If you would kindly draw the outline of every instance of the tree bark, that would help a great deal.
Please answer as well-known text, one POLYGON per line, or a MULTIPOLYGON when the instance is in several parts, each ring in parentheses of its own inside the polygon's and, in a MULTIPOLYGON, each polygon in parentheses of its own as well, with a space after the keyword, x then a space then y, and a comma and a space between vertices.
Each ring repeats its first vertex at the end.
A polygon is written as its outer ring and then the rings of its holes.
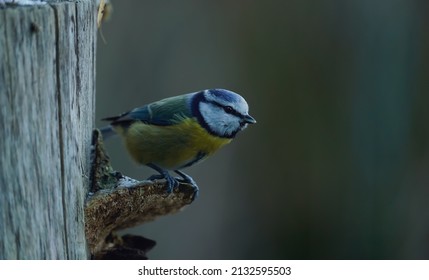
POLYGON ((89 183, 91 133, 94 122, 95 78, 96 17, 97 13, 95 1, 81 0, 77 2, 53 1, 45 5, 29 6, 6 6, 0 9, 0 214, 0 259, 88 259, 88 254, 84 223, 84 202, 89 183))
POLYGON ((91 184, 85 207, 86 235, 89 249, 93 258, 98 259, 107 259, 111 258, 124 259, 146 259, 146 252, 156 245, 154 241, 138 236, 119 237, 116 233, 117 231, 145 223, 166 215, 177 213, 193 202, 197 195, 195 187, 186 183, 181 183, 170 193, 165 180, 145 181, 138 181, 123 175, 119 172, 114 170, 110 164, 110 160, 104 148, 104 144, 99 130, 94 130, 91 154, 92 161, 91 172, 91 184))

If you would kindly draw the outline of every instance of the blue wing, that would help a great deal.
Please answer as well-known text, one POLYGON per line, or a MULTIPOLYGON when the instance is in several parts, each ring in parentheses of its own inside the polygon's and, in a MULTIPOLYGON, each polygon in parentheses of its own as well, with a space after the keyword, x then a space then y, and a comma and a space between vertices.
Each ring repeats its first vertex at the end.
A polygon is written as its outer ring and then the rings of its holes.
POLYGON ((128 126, 135 121, 141 121, 145 123, 162 126, 166 126, 178 123, 182 117, 192 117, 191 106, 192 93, 168 98, 131 110, 118 116, 103 119, 103 120, 110 121, 113 126, 117 125, 128 126))

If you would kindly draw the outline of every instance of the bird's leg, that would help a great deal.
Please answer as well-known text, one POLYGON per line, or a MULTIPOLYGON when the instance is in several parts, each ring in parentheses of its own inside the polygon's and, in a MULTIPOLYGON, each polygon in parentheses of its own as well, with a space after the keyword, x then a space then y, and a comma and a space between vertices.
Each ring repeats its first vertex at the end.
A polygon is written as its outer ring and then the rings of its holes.
POLYGON ((193 186, 194 190, 194 194, 192 198, 193 201, 198 195, 199 193, 199 188, 196 183, 193 179, 193 178, 183 172, 179 170, 173 170, 183 179, 175 178, 180 182, 187 183, 193 186))
POLYGON ((168 173, 168 171, 154 164, 150 163, 146 165, 159 172, 161 174, 156 174, 149 177, 148 180, 152 181, 158 179, 166 179, 167 183, 167 192, 170 193, 172 192, 173 188, 177 187, 179 184, 179 182, 172 176, 168 173))

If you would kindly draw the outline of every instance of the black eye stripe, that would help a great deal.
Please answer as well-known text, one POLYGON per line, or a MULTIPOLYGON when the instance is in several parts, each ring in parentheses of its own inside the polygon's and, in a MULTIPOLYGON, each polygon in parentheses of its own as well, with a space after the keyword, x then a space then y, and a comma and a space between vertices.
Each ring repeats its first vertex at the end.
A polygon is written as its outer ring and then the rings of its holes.
POLYGON ((221 108, 228 114, 230 114, 236 116, 240 118, 244 118, 244 116, 240 113, 235 110, 235 109, 230 106, 226 106, 214 101, 209 101, 207 102, 217 106, 221 108), (229 109, 226 109, 227 108, 229 109))
POLYGON ((227 106, 223 108, 225 109, 224 110, 228 113, 232 113, 234 110, 231 106, 227 106))

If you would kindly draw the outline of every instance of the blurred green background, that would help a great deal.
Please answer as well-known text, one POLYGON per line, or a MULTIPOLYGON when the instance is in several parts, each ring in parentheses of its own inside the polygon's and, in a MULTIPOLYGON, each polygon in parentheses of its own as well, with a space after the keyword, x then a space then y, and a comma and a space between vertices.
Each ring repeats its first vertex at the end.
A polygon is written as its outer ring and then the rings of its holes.
MULTIPOLYGON (((375 0, 205 1, 190 0, 174 1, 114 1, 113 17, 101 27, 107 42, 98 41, 97 70, 97 119, 117 114, 135 107, 166 97, 208 88, 226 88, 244 95, 250 106, 250 112, 259 122, 240 134, 231 144, 203 163, 186 170, 200 185, 200 197, 181 213, 163 218, 131 230, 157 241, 158 245, 148 255, 155 259, 429 259, 429 0, 375 0)), ((154 173, 148 168, 138 166, 129 158, 119 138, 109 142, 107 147, 115 168, 134 178, 143 179, 154 173)))

